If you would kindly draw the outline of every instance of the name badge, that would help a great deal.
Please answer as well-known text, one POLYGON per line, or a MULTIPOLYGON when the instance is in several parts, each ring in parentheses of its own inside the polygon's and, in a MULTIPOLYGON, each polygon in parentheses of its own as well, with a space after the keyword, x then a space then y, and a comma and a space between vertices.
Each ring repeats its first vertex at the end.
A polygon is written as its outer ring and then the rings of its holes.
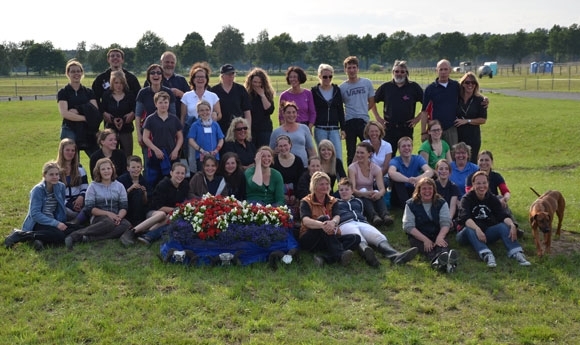
POLYGON ((212 132, 212 128, 210 127, 204 127, 204 133, 207 134, 211 134, 212 132))

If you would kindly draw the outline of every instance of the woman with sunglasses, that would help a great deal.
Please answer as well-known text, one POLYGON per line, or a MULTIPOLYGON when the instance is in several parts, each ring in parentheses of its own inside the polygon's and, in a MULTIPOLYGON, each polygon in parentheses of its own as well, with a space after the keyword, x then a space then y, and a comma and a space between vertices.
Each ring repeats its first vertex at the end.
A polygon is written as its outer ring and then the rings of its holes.
POLYGON ((333 67, 327 64, 320 64, 318 68, 318 77, 320 82, 315 86, 311 90, 313 96, 316 113, 314 136, 317 146, 324 139, 330 140, 333 144, 336 151, 336 157, 342 161, 342 144, 341 139, 345 138, 344 126, 345 118, 342 96, 338 85, 332 83, 332 80, 334 71, 333 67))
POLYGON ((244 118, 238 117, 234 117, 228 129, 223 147, 219 153, 222 155, 228 152, 236 153, 241 163, 241 167, 242 171, 246 170, 249 167, 253 166, 256 153, 256 148, 252 142, 252 135, 248 123, 244 118))
MULTIPOLYGON (((464 142, 471 147, 472 152, 479 152, 481 145, 481 138, 480 125, 486 124, 487 114, 487 110, 482 103, 485 98, 480 94, 479 85, 476 76, 473 72, 467 72, 460 80, 460 95, 457 107, 457 118, 454 122, 458 132, 458 142, 464 142)), ((477 158, 474 154, 470 159, 472 163, 477 164, 477 158)))

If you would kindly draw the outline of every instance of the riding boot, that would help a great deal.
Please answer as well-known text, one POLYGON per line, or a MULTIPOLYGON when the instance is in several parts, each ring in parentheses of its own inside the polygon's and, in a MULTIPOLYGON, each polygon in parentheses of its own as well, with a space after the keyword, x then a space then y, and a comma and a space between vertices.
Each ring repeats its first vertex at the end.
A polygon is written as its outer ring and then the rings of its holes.
POLYGON ((18 229, 14 229, 9 236, 6 237, 4 243, 7 249, 8 248, 12 248, 14 244, 21 242, 24 242, 33 241, 35 236, 34 232, 30 231, 23 231, 18 229))
POLYGON ((368 246, 366 242, 360 242, 358 246, 358 251, 362 258, 363 257, 369 266, 374 267, 378 267, 380 264, 379 260, 376 257, 374 252, 372 248, 368 246))
POLYGON ((382 254, 387 258, 391 260, 393 264, 403 264, 411 260, 415 257, 418 252, 418 248, 413 247, 401 253, 396 250, 386 241, 381 241, 377 246, 378 251, 382 254))

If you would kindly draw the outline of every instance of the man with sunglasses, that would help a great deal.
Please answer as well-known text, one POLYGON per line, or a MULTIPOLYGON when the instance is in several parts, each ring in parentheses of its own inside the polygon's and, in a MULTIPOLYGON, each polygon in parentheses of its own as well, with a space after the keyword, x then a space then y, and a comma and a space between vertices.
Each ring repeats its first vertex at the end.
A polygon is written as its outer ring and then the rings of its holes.
MULTIPOLYGON (((405 137, 413 138, 413 128, 421 119, 420 114, 415 115, 417 102, 422 102, 423 96, 423 89, 415 82, 409 80, 408 75, 407 62, 403 60, 396 60, 392 68, 392 80, 384 83, 376 90, 374 98, 376 103, 384 102, 383 115, 383 119, 378 121, 385 126, 385 135, 384 140, 390 143, 393 149, 393 157, 397 151, 397 144, 400 138, 405 137)), ((376 106, 373 110, 374 115, 378 120, 379 116, 376 106)))
POLYGON ((223 133, 226 133, 234 117, 241 117, 245 118, 250 128, 252 120, 250 111, 251 107, 250 99, 247 91, 244 86, 235 82, 236 71, 233 65, 229 64, 223 64, 220 69, 220 83, 210 88, 210 91, 215 93, 219 98, 222 116, 218 121, 223 133))

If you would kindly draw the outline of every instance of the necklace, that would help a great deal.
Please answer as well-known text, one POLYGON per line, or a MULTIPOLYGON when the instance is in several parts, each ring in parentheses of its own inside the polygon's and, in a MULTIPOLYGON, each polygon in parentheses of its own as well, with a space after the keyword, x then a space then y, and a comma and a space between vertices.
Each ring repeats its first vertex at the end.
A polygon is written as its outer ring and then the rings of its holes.
POLYGON ((461 110, 464 116, 464 117, 468 115, 467 114, 471 105, 473 101, 473 97, 471 97, 469 102, 466 108, 462 102, 461 106, 461 110))

